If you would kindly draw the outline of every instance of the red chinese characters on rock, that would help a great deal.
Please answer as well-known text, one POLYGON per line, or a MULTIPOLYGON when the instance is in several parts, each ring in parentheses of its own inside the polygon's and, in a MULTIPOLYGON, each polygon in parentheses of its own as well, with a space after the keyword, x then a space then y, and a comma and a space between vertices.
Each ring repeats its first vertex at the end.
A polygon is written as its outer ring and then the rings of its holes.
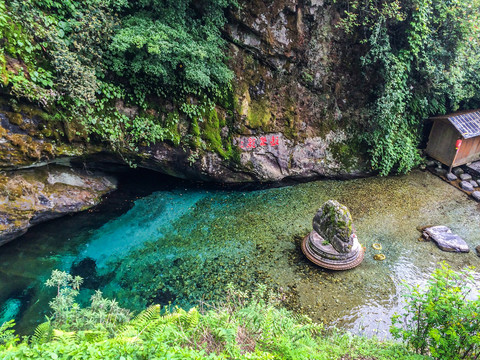
POLYGON ((279 144, 279 137, 277 136, 273 136, 273 135, 269 137, 265 136, 260 136, 259 139, 255 137, 250 137, 246 140, 242 139, 240 139, 239 144, 238 146, 242 149, 254 149, 258 147, 256 146, 262 147, 270 145, 271 146, 278 146, 279 144), (258 144, 257 143, 258 140, 258 144))
POLYGON ((251 138, 248 138, 247 148, 256 148, 256 138, 255 138, 249 137, 251 138))

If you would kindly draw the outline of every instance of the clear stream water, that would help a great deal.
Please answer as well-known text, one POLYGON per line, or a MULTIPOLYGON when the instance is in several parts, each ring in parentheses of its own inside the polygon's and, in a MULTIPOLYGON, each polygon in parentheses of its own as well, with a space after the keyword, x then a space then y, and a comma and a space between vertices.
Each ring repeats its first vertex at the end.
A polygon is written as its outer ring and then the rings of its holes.
POLYGON ((62 269, 84 277, 85 281, 79 300, 85 303, 96 288, 101 289, 106 296, 116 298, 122 306, 139 310, 151 303, 170 304, 188 307, 198 304, 199 300, 216 301, 225 296, 226 285, 231 282, 244 289, 253 289, 259 282, 284 293, 286 306, 297 312, 306 313, 315 320, 365 335, 387 336, 391 315, 402 308, 403 281, 412 284, 424 284, 439 261, 447 261, 455 270, 467 266, 478 266, 480 262, 473 249, 480 244, 480 209, 477 203, 455 188, 426 172, 417 171, 405 176, 337 181, 327 180, 252 191, 209 188, 147 173, 138 174, 132 178, 126 178, 118 191, 109 195, 103 204, 88 212, 65 217, 33 228, 24 236, 0 248, 0 322, 15 317, 19 333, 27 334, 49 314, 48 303, 55 291, 43 285, 53 269, 62 269), (324 270, 308 262, 300 251, 300 240, 311 231, 312 219, 317 209, 328 199, 335 199, 347 206, 352 213, 359 240, 367 249, 365 260, 358 268, 343 272, 335 272, 324 270), (445 253, 432 243, 419 241, 419 226, 445 224, 465 239, 473 251, 467 254, 445 253), (372 258, 378 252, 370 246, 380 242, 387 260, 380 262, 372 258))

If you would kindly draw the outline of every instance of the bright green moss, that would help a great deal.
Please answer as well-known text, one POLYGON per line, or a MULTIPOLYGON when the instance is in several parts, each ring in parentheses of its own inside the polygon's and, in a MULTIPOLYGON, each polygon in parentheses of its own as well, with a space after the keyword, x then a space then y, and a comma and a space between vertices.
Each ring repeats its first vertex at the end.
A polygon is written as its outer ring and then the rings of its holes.
POLYGON ((261 129, 266 130, 272 118, 272 115, 270 110, 265 99, 260 100, 255 100, 250 103, 247 116, 248 126, 253 129, 263 128, 261 129))

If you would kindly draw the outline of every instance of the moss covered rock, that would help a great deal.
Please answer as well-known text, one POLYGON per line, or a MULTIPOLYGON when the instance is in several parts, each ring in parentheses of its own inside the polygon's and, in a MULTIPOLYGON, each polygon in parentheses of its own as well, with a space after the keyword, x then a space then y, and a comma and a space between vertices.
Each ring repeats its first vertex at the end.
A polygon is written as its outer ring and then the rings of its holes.
POLYGON ((60 166, 52 166, 48 167, 35 168, 0 174, 0 246, 5 243, 23 234, 32 226, 50 219, 87 209, 99 203, 102 196, 116 188, 115 181, 112 179, 100 174, 89 175, 82 171, 60 166))
POLYGON ((313 220, 313 230, 317 233, 327 242, 331 244, 334 249, 340 253, 349 253, 352 247, 354 240, 354 231, 352 218, 347 207, 334 200, 328 200, 317 212, 313 220))

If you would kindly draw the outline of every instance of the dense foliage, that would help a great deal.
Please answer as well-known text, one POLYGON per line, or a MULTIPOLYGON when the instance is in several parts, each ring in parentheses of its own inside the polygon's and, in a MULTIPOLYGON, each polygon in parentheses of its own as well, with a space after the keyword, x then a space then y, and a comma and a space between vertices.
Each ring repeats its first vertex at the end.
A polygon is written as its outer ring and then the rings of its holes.
POLYGON ((480 300, 478 293, 472 298, 472 288, 475 283, 472 274, 472 269, 465 269, 460 272, 455 272, 446 264, 442 264, 440 268, 435 271, 428 283, 427 289, 423 290, 419 287, 407 286, 408 292, 406 296, 407 302, 404 315, 395 315, 392 320, 393 325, 391 331, 395 338, 404 340, 420 354, 430 354, 437 359, 477 359, 480 354, 480 320, 479 316, 480 300))
POLYGON ((119 312, 95 308, 80 309, 76 304, 65 299, 72 300, 81 282, 80 277, 73 278, 64 272, 54 271, 47 285, 57 287, 57 295, 51 304, 54 315, 50 320, 38 327, 33 335, 20 340, 11 329, 13 322, 7 322, 0 327, 0 354, 2 359, 144 359, 330 359, 365 357, 374 357, 378 359, 421 359, 425 357, 410 353, 399 345, 335 332, 327 334, 321 325, 313 323, 309 318, 295 315, 288 311, 274 306, 279 303, 279 297, 261 287, 251 294, 228 288, 226 302, 212 307, 203 304, 200 312, 196 307, 187 311, 180 309, 163 309, 156 305, 149 307, 128 322, 123 318, 112 319, 109 330, 104 325, 105 316, 99 316, 91 322, 86 322, 82 312, 87 311, 105 315, 119 312), (57 307, 59 302, 65 305, 57 307), (66 322, 66 317, 73 321, 66 322))
MULTIPOLYGON (((116 149, 136 149, 139 144, 148 144, 161 140, 169 140, 178 145, 180 139, 176 122, 181 115, 190 120, 189 135, 184 142, 196 150, 202 147, 217 152, 225 158, 234 156, 228 146, 232 141, 222 141, 218 127, 207 129, 206 121, 218 103, 227 104, 231 111, 233 102, 230 96, 233 73, 225 64, 225 42, 219 32, 225 22, 224 9, 236 6, 236 0, 143 0, 139 1, 113 0, 0 0, 0 89, 18 99, 25 99, 49 109, 54 119, 82 121, 83 129, 77 130, 78 135, 94 135, 108 142, 116 149)), ((343 16, 338 25, 366 47, 362 60, 368 85, 373 84, 368 120, 361 130, 373 167, 383 175, 393 172, 405 173, 421 161, 418 150, 424 119, 431 115, 480 106, 480 30, 478 24, 480 0, 381 0, 333 0, 343 16)))
POLYGON ((480 32, 478 15, 480 10, 480 2, 476 0, 385 0, 381 1, 363 0, 338 1, 345 11, 340 25, 349 33, 355 33, 367 47, 367 51, 362 60, 369 82, 378 84, 374 90, 370 119, 364 132, 364 138, 368 146, 373 168, 379 170, 380 174, 385 175, 393 171, 406 172, 419 163, 420 157, 417 149, 424 120, 430 116, 466 108, 474 108, 480 106, 480 32))
POLYGON ((77 1, 37 0, 0 0, 0 73, 3 91, 20 99, 25 99, 44 107, 61 120, 81 120, 88 133, 96 134, 116 147, 134 148, 137 144, 166 139, 174 140, 176 131, 170 122, 177 117, 168 116, 158 96, 176 105, 180 112, 192 97, 201 101, 199 113, 207 111, 229 91, 233 74, 225 64, 224 42, 219 33, 225 21, 224 12, 226 7, 235 5, 235 0, 207 0, 200 2, 189 0, 144 0, 135 2, 120 0, 83 0, 77 1), (137 110, 128 117, 120 104, 129 104, 137 110))

